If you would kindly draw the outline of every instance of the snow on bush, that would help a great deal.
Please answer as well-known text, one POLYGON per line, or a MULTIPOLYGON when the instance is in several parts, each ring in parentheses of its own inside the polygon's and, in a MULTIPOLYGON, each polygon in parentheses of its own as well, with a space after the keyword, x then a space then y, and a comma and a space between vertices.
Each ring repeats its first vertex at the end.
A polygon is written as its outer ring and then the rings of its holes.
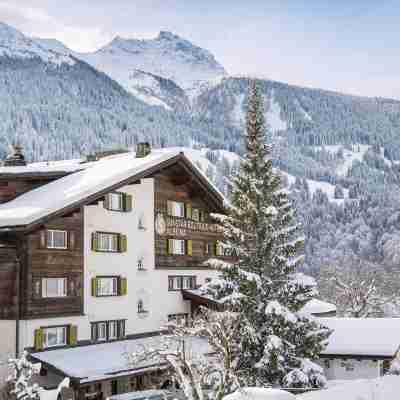
POLYGON ((223 400, 295 400, 296 398, 294 395, 284 391, 276 389, 267 388, 245 387, 239 389, 235 392, 224 397, 223 400))

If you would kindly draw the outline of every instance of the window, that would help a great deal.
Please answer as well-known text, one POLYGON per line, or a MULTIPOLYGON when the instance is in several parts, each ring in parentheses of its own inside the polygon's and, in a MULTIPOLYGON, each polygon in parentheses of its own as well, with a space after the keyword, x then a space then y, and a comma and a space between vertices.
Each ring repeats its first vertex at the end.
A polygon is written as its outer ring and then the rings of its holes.
POLYGON ((61 327, 54 327, 44 328, 43 331, 43 344, 45 348, 50 347, 66 345, 67 343, 67 329, 66 325, 61 327))
POLYGON ((108 194, 109 198, 109 208, 110 210, 119 211, 123 211, 123 197, 122 193, 110 193, 108 194))
POLYGON ((126 235, 123 235, 118 233, 96 232, 92 232, 92 250, 102 252, 127 252, 127 239, 126 235))
POLYGON ((43 278, 42 281, 42 297, 45 298, 59 297, 63 297, 67 296, 67 278, 43 278))
POLYGON ((142 299, 139 299, 137 303, 137 312, 140 314, 148 312, 144 309, 144 303, 142 299))
POLYGON ((106 341, 107 339, 107 323, 105 322, 99 322, 97 326, 97 341, 106 341))
POLYGON ((169 276, 168 279, 168 283, 169 291, 177 291, 183 289, 195 289, 196 287, 196 276, 169 276))
POLYGON ((205 215, 204 211, 197 208, 193 208, 192 210, 192 214, 191 216, 192 220, 193 220, 197 222, 204 222, 205 220, 205 215))
POLYGON ((145 217, 143 213, 142 213, 139 218, 138 221, 138 229, 141 230, 146 230, 145 217))
POLYGON ((182 202, 170 201, 169 200, 167 204, 168 208, 168 215, 176 217, 179 217, 184 218, 185 216, 185 204, 182 202))
POLYGON ((97 278, 97 296, 116 296, 118 293, 118 278, 116 277, 105 277, 103 278, 97 278))
POLYGON ((179 313, 175 314, 169 314, 168 317, 168 322, 174 322, 179 325, 188 325, 189 318, 189 314, 187 313, 179 313))
POLYGON ((213 253, 213 245, 211 243, 207 242, 205 245, 205 254, 210 255, 214 254, 213 253))
POLYGON ((169 249, 168 249, 169 254, 176 255, 185 255, 186 251, 186 245, 185 240, 177 239, 169 239, 168 241, 168 245, 169 249))
POLYGON ((103 321, 95 322, 91 323, 92 341, 98 342, 103 341, 114 340, 122 338, 125 336, 125 320, 112 320, 110 321, 103 321))
POLYGON ((104 202, 103 204, 105 209, 112 211, 122 211, 127 212, 132 210, 132 196, 125 193, 115 192, 111 192, 113 193, 108 193, 105 197, 104 202))
POLYGON ((67 249, 67 231, 57 230, 47 230, 47 248, 56 249, 67 249))
POLYGON ((103 251, 113 252, 117 252, 118 250, 118 234, 102 233, 98 233, 98 250, 103 251))

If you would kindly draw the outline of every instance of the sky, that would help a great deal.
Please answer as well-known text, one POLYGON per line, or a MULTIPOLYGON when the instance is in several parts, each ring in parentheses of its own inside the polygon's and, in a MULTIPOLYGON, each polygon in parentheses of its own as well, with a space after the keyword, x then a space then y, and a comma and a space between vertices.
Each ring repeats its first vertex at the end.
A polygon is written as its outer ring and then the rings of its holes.
POLYGON ((129 38, 151 38, 157 36, 160 30, 171 31, 212 52, 231 75, 251 75, 303 86, 333 90, 358 95, 390 97, 400 99, 400 0, 187 0, 0 0, 0 21, 10 24, 27 35, 58 39, 75 51, 93 51, 108 43, 117 35, 129 38))

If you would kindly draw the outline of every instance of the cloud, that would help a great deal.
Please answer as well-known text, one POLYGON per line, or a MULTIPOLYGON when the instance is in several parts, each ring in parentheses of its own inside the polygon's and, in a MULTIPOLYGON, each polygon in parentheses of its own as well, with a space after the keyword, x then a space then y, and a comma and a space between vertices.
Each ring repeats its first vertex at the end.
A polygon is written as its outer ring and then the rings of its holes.
POLYGON ((102 46, 111 40, 113 36, 111 32, 108 32, 99 27, 83 27, 66 24, 50 15, 44 10, 37 7, 33 7, 13 2, 0 0, 0 11, 1 21, 9 24, 19 29, 26 35, 31 36, 45 38, 54 38, 68 45, 72 50, 80 52, 91 51, 95 50, 102 46))

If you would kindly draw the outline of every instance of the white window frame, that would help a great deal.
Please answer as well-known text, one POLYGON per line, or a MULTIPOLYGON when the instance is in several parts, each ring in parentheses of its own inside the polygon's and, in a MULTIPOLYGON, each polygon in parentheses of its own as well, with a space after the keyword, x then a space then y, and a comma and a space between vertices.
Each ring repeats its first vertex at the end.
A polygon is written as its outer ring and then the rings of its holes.
POLYGON ((97 295, 98 297, 107 296, 117 296, 118 294, 118 277, 97 277, 97 295))
POLYGON ((107 341, 107 322, 98 322, 97 325, 97 341, 107 341), (103 335, 100 334, 102 333, 103 335))
POLYGON ((108 331, 109 336, 109 340, 113 340, 118 338, 118 321, 109 321, 109 325, 108 323, 109 329, 109 333, 108 331))
POLYGON ((67 278, 42 278, 41 285, 42 283, 42 297, 45 298, 49 298, 66 297, 67 295, 67 278), (49 293, 49 284, 55 282, 57 288, 55 293, 49 293))
POLYGON ((98 249, 99 251, 108 252, 118 252, 119 250, 119 234, 113 233, 97 232, 98 238, 98 249))
POLYGON ((67 327, 65 326, 61 326, 59 327, 53 327, 43 328, 43 343, 45 348, 55 347, 60 346, 66 345, 67 343, 67 327), (50 333, 55 334, 56 339, 56 343, 54 344, 49 344, 49 335, 50 333))
POLYGON ((186 240, 182 239, 172 239, 172 254, 175 255, 185 255, 186 253, 186 240))
POLYGON ((48 231, 47 229, 46 240, 46 247, 50 249, 67 249, 68 247, 68 232, 63 230, 59 230, 49 229, 48 231), (63 245, 56 245, 56 240, 55 236, 60 234, 64 235, 63 236, 63 245))
POLYGON ((108 194, 109 198, 109 209, 112 211, 123 211, 124 207, 123 200, 123 193, 117 192, 112 192, 108 194))
POLYGON ((169 200, 170 206, 168 207, 170 212, 171 212, 170 215, 174 217, 184 218, 185 216, 185 204, 184 202, 180 202, 174 201, 169 200))

